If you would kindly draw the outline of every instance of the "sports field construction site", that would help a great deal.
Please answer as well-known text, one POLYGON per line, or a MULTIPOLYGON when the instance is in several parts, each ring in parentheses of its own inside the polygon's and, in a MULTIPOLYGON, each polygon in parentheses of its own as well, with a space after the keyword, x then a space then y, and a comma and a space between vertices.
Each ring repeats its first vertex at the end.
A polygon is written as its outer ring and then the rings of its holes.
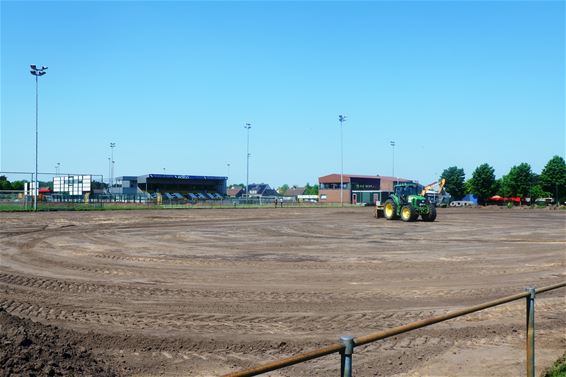
MULTIPOLYGON (((217 209, 0 213, 0 359, 4 374, 39 375, 216 376, 334 343, 343 335, 363 335, 524 291, 526 287, 541 287, 566 281, 566 210, 514 208, 439 208, 437 221, 408 223, 373 218, 372 208, 266 208, 254 209, 217 209)), ((525 374, 525 301, 521 300, 356 348, 353 365, 354 376, 517 376, 525 374)), ((536 347, 537 375, 566 350, 566 288, 536 295, 536 347)), ((340 356, 332 355, 266 374, 270 376, 339 376, 340 356)))

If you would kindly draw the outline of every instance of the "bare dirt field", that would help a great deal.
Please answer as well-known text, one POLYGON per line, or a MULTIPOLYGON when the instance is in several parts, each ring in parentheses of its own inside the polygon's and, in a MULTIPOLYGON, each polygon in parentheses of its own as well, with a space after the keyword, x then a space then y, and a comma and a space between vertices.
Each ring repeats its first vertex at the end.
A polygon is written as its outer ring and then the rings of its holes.
MULTIPOLYGON (((266 208, 260 209, 169 210, 29 213, 0 213, 0 309, 0 367, 4 374, 58 375, 215 376, 336 342, 341 335, 362 335, 520 292, 527 286, 541 287, 566 280, 566 211, 494 208, 461 208, 440 210, 436 223, 374 220, 371 208, 266 208), (65 359, 89 361, 68 366, 65 359)), ((523 300, 356 348, 354 356, 354 376, 524 376, 525 305, 523 300)), ((536 296, 537 372, 548 366, 566 350, 566 288, 536 296)), ((333 355, 268 374, 272 376, 338 376, 339 355, 333 355)))

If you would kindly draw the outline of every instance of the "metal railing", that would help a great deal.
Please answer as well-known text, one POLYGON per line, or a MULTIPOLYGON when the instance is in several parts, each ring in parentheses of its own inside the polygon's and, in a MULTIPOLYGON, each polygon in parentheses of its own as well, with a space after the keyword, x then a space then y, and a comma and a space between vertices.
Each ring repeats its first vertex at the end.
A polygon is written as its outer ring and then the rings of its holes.
POLYGON ((521 299, 526 297, 526 377, 535 377, 535 324, 534 319, 535 297, 537 293, 541 293, 564 287, 566 287, 566 281, 537 289, 527 287, 526 292, 520 293, 451 312, 446 314, 414 322, 404 325, 358 337, 342 336, 340 342, 331 344, 325 347, 267 363, 251 368, 227 374, 221 377, 243 377, 254 376, 325 356, 335 353, 341 353, 341 377, 352 377, 353 352, 355 347, 360 346, 393 336, 469 314, 521 299))

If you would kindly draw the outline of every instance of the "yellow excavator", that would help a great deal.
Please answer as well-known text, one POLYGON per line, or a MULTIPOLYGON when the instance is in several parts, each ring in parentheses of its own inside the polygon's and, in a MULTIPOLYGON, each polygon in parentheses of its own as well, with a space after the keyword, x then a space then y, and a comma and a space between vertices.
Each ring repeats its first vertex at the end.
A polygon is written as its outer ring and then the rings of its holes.
POLYGON ((443 190, 446 182, 447 181, 443 178, 438 181, 433 182, 423 187, 423 188, 420 194, 422 196, 426 196, 427 191, 432 190, 437 185, 439 186, 438 187, 436 191, 438 193, 435 199, 436 206, 445 206, 449 203, 445 203, 444 197, 445 199, 446 195, 446 194, 443 190))

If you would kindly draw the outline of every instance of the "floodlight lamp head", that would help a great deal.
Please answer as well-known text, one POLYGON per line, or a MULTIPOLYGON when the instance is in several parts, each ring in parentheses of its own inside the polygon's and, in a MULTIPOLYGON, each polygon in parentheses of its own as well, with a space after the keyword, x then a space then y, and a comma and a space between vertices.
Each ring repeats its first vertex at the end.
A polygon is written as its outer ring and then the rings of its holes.
POLYGON ((47 73, 43 71, 39 71, 38 74, 40 76, 42 76, 46 74, 47 73))
POLYGON ((34 64, 30 65, 30 67, 32 70, 36 70, 37 68, 38 67, 34 64))
POLYGON ((42 65, 41 70, 46 70, 49 68, 47 66, 43 66, 42 65))

